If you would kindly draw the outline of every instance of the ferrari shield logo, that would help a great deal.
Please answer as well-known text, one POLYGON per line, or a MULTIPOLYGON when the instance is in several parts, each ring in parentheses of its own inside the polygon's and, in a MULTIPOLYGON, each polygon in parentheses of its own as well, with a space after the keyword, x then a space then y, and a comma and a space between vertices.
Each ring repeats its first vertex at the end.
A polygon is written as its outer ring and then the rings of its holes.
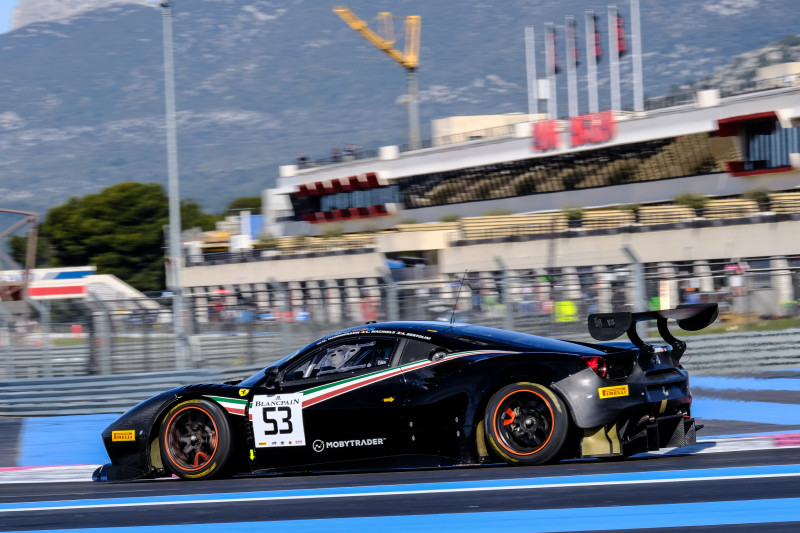
POLYGON ((246 396, 249 392, 249 389, 239 389, 239 396, 242 397, 246 396))

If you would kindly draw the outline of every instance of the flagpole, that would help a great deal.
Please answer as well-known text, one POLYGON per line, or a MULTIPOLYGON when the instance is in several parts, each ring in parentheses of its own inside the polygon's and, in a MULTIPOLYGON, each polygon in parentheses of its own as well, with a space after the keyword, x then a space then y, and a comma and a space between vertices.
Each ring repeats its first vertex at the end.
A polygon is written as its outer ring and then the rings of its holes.
POLYGON ((599 112, 598 99, 597 73, 596 54, 596 48, 599 44, 596 40, 595 16, 592 10, 585 11, 585 33, 587 70, 588 86, 589 112, 594 113, 599 112))
POLYGON ((576 28, 574 16, 568 15, 566 18, 566 30, 567 38, 565 39, 566 45, 566 59, 568 90, 568 104, 569 116, 572 117, 579 115, 578 108, 577 81, 576 72, 576 58, 577 54, 576 39, 576 28))
POLYGON ((643 82, 642 59, 640 19, 639 0, 630 0, 631 12, 631 29, 632 49, 634 104, 634 111, 640 112, 644 111, 643 92, 643 82))
POLYGON ((610 75, 611 99, 611 109, 618 112, 621 108, 620 85, 619 62, 619 53, 617 35, 618 35, 617 26, 617 9, 615 5, 609 5, 608 10, 609 53, 610 75))
POLYGON ((538 83, 536 71, 536 62, 535 49, 534 30, 534 26, 525 26, 525 39, 526 63, 528 90, 528 113, 531 115, 538 115, 538 83))
POLYGON ((553 23, 546 23, 545 27, 546 29, 545 49, 546 53, 546 73, 549 84, 548 105, 548 119, 558 119, 556 76, 556 59, 555 55, 556 53, 554 28, 553 23))

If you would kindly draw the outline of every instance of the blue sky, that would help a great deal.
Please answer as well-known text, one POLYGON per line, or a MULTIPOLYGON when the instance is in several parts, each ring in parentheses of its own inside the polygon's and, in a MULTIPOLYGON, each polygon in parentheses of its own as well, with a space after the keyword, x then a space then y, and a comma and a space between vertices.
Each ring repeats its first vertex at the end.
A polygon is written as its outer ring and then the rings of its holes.
POLYGON ((4 33, 9 31, 11 23, 11 15, 14 8, 19 0, 0 0, 0 33, 4 33))

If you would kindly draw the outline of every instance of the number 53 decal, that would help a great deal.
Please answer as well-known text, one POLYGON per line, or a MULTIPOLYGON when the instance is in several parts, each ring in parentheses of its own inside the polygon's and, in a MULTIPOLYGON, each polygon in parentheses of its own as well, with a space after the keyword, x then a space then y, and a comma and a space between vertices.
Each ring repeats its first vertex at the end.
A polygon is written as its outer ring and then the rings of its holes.
POLYGON ((250 412, 256 448, 270 447, 306 446, 302 413, 302 393, 295 394, 254 396, 250 408, 250 412))

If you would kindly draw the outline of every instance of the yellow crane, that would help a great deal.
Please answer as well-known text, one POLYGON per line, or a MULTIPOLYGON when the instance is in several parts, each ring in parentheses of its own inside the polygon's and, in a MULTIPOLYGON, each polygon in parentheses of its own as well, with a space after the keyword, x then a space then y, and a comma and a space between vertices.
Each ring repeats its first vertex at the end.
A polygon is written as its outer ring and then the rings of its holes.
POLYGON ((419 48, 421 19, 418 15, 405 17, 405 45, 403 53, 395 48, 393 15, 388 12, 383 12, 378 15, 379 27, 382 34, 377 33, 368 27, 367 23, 361 19, 345 6, 336 6, 332 10, 351 27, 377 48, 388 55, 407 70, 408 90, 409 138, 409 148, 414 149, 419 148, 418 82, 416 69, 419 63, 419 48))

